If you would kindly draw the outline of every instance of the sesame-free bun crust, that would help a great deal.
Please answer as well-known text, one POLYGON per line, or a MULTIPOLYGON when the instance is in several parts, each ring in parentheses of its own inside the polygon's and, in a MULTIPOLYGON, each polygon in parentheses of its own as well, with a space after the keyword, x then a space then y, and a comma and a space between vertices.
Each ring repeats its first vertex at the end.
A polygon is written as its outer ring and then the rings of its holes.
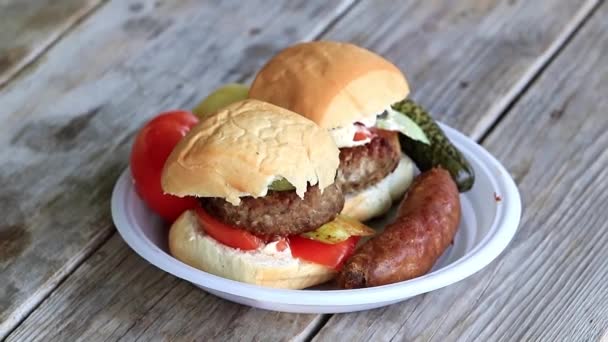
POLYGON ((347 195, 345 199, 345 204, 341 214, 343 214, 361 221, 365 221, 382 215, 389 211, 394 202, 401 199, 413 181, 415 173, 415 167, 410 158, 403 154, 396 169, 386 177, 378 183, 363 190, 357 193, 347 195))
POLYGON ((185 211, 172 225, 169 234, 169 248, 172 255, 179 260, 193 267, 225 278, 247 283, 269 287, 291 289, 300 289, 327 282, 336 275, 336 271, 322 265, 308 262, 293 258, 289 252, 276 255, 267 254, 257 251, 249 252, 231 248, 223 245, 207 235, 200 227, 195 214, 191 211, 185 211))
POLYGON ((303 198, 308 184, 313 185, 317 184, 321 190, 333 183, 339 163, 339 151, 328 132, 320 128, 308 119, 282 108, 257 100, 245 100, 230 105, 206 118, 193 128, 188 133, 176 146, 166 161, 161 179, 163 190, 167 193, 179 196, 216 197, 224 198, 233 205, 238 205, 242 196, 260 197, 266 195, 270 183, 278 177, 283 177, 295 187, 298 195, 303 198))
POLYGON ((404 76, 398 68, 390 62, 375 53, 352 44, 328 41, 315 41, 302 43, 286 48, 270 59, 257 75, 249 91, 249 97, 269 102, 307 117, 323 128, 329 129, 349 125, 357 121, 373 118, 395 102, 402 100, 409 94, 409 86, 404 76))

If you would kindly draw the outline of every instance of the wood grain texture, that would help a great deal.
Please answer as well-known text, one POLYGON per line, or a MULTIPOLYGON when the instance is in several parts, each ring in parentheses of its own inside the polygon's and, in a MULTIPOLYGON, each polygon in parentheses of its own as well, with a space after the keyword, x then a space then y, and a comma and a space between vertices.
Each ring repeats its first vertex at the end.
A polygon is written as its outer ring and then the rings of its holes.
POLYGON ((343 339, 357 341, 378 340, 487 341, 595 341, 608 334, 608 269, 605 261, 608 257, 606 226, 608 220, 606 182, 608 178, 608 116, 605 111, 608 106, 608 74, 605 57, 608 53, 608 6, 602 5, 589 21, 483 143, 511 171, 522 193, 524 208, 523 219, 515 239, 499 259, 477 275, 455 285, 387 308, 355 314, 333 316, 317 336, 317 340, 343 339), (354 332, 351 327, 363 327, 354 332))
POLYGON ((405 1, 398 6, 389 0, 363 2, 332 28, 324 37, 340 40, 347 40, 379 52, 392 61, 405 72, 413 92, 412 97, 429 108, 434 115, 451 126, 457 128, 477 140, 491 125, 508 104, 532 78, 556 51, 573 30, 599 1, 579 1, 549 0, 537 1, 499 1, 485 0, 448 2, 440 0, 433 0, 421 2, 405 1))
MULTIPOLYGON (((37 70, 13 83, 0 94, 0 100, 10 104, 9 115, 0 114, 0 120, 8 125, 0 127, 0 136, 14 142, 2 156, 11 162, 10 180, 16 185, 9 187, 20 201, 38 195, 29 208, 43 208, 35 223, 44 223, 45 218, 55 219, 53 225, 33 226, 31 220, 17 227, 15 237, 27 231, 36 245, 26 244, 22 254, 36 256, 36 247, 43 251, 50 245, 60 252, 55 264, 47 263, 48 258, 8 260, 15 270, 28 269, 35 262, 46 265, 56 274, 64 271, 69 261, 82 259, 111 233, 108 203, 111 186, 125 164, 132 132, 160 108, 192 106, 201 95, 222 82, 250 78, 252 72, 277 49, 294 41, 315 37, 340 9, 309 9, 294 5, 284 8, 260 8, 258 3, 229 19, 240 24, 235 28, 219 18, 207 23, 188 1, 169 9, 151 10, 158 22, 169 17, 169 27, 151 39, 145 29, 139 38, 126 40, 119 28, 129 19, 115 3, 110 3, 87 21, 88 29, 76 32, 52 50, 37 70), (25 185, 34 177, 42 177, 47 191, 25 185), (85 41, 94 45, 89 53, 78 55, 73 50, 85 41), (120 23, 105 29, 110 10, 120 23), (222 40, 200 33, 219 29, 222 40), (60 201, 49 209, 43 204, 56 196, 60 201), (40 170, 52 168, 57 171, 49 175, 40 170), (238 36, 234 43, 224 37, 238 36), (260 11, 260 15, 251 18, 252 11, 260 11), (30 189, 22 196, 17 189, 30 189), (51 240, 40 246, 42 237, 51 240), (55 141, 56 136, 69 138, 55 141), (26 101, 35 96, 38 101, 26 101)), ((396 9, 393 2, 362 2, 327 32, 327 37, 348 40, 370 47, 394 60, 407 71, 415 91, 414 96, 437 112, 439 117, 467 133, 482 134, 483 129, 475 125, 502 99, 508 98, 521 80, 533 72, 538 60, 546 59, 547 51, 566 34, 589 4, 550 2, 545 6, 495 4, 471 0, 449 5, 435 0, 416 4, 408 1, 396 9), (497 24, 518 23, 519 34, 510 36, 507 29, 487 32, 485 36, 475 34, 489 18, 497 24), (481 52, 491 65, 478 72, 469 62, 469 50, 481 52), (534 34, 533 40, 521 32, 525 24, 534 34), (536 25, 545 16, 551 16, 547 27, 536 25), (483 88, 492 86, 490 99, 483 96, 483 88), (429 31, 419 37, 421 27, 429 31), (455 36, 460 38, 460 44, 454 44, 455 36)), ((126 279, 125 288, 140 288, 157 281, 160 288, 175 286, 174 280, 136 257, 137 266, 128 266, 115 260, 108 266, 98 260, 99 250, 59 287, 10 337, 16 341, 24 337, 44 339, 47 333, 72 325, 68 330, 72 338, 81 337, 116 337, 123 333, 146 338, 179 336, 194 337, 213 333, 213 326, 225 324, 234 305, 218 300, 213 308, 222 319, 207 325, 203 315, 189 317, 189 305, 174 305, 170 316, 160 316, 171 301, 154 303, 157 294, 151 292, 144 296, 149 305, 134 313, 133 293, 106 285, 108 269, 126 279), (96 283, 103 296, 88 293, 89 281, 96 283), (135 267, 144 269, 141 277, 129 277, 135 267), (108 295, 121 304, 109 307, 105 299, 108 295), (106 331, 100 325, 112 327, 106 331)), ((304 337, 320 316, 278 314, 267 320, 249 320, 247 325, 233 326, 235 337, 265 339, 279 334, 275 320, 295 322, 280 326, 282 335, 304 337)), ((103 250, 130 255, 131 251, 114 236, 103 250)), ((197 289, 179 282, 189 298, 210 298, 197 289)), ((240 6, 223 5, 217 11, 227 12, 240 6)), ((31 288, 48 284, 40 277, 31 288)), ((255 309, 240 308, 244 316, 255 309)), ((10 197, 8 204, 21 203, 10 197)), ((349 337, 344 331, 339 337, 349 337)))
POLYGON ((95 9, 104 0, 73 0, 51 1, 25 0, 10 0, 0 2, 0 87, 26 65, 34 60, 76 23, 95 9))
POLYGON ((188 108, 219 84, 246 77, 281 47, 299 39, 311 39, 351 2, 312 3, 298 1, 282 4, 230 1, 152 1, 113 1, 104 6, 57 44, 44 57, 44 61, 0 90, 0 121, 0 159, 3 163, 0 173, 0 205, 5 213, 0 219, 0 302, 0 338, 6 334, 62 280, 113 232, 109 208, 110 193, 118 174, 126 167, 132 134, 143 122, 163 109, 182 107, 188 108))
POLYGON ((67 284, 68 290, 53 295, 45 302, 57 308, 41 321, 37 329, 24 329, 10 336, 8 340, 23 341, 45 340, 68 341, 115 340, 124 341, 148 341, 164 339, 183 340, 206 340, 228 341, 236 338, 244 341, 287 340, 297 333, 313 319, 315 315, 288 315, 269 311, 254 309, 222 300, 168 274, 159 271, 130 251, 121 238, 115 235, 81 267, 73 275, 78 281, 67 284), (81 319, 54 321, 58 317, 80 317, 81 319), (115 271, 116 267, 130 270, 127 274, 115 271))

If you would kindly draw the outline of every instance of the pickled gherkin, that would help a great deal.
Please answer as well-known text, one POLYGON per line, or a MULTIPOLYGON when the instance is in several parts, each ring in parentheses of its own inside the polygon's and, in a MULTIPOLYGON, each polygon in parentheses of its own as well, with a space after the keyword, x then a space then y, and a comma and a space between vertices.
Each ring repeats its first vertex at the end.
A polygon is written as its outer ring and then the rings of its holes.
POLYGON ((452 177, 457 185, 460 192, 465 192, 471 189, 474 183, 475 177, 473 168, 458 149, 452 144, 438 125, 424 109, 411 100, 407 99, 392 105, 393 109, 405 115, 415 122, 424 132, 430 141, 429 145, 412 139, 402 134, 399 135, 402 150, 413 159, 418 168, 423 172, 435 167, 441 167, 449 171, 452 177))

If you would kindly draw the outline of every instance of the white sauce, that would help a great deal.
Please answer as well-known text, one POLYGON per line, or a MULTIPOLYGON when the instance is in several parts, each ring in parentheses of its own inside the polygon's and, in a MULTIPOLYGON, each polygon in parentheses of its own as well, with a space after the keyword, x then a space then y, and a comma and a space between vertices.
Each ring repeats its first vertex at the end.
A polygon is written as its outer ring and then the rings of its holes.
MULTIPOLYGON (((364 140, 354 141, 354 137, 358 127, 354 124, 343 127, 335 128, 328 131, 332 136, 338 148, 359 146, 367 144, 371 139, 368 138, 364 140)), ((357 121, 367 127, 373 127, 376 125, 377 115, 381 115, 380 114, 385 111, 381 111, 380 113, 372 117, 359 120, 357 121)), ((388 108, 390 109, 390 105, 388 108)))
POLYGON ((367 143, 371 140, 368 138, 364 140, 354 141, 354 137, 357 130, 357 126, 353 124, 348 126, 332 129, 328 132, 332 135, 332 137, 338 148, 359 146, 367 143))
POLYGON ((282 266, 295 265, 301 263, 300 259, 292 257, 290 249, 288 245, 282 252, 277 250, 277 242, 271 242, 255 250, 241 250, 227 246, 216 240, 207 234, 202 229, 195 232, 191 232, 192 235, 187 238, 191 241, 200 239, 202 243, 212 246, 220 251, 223 258, 223 260, 229 260, 246 259, 259 264, 265 264, 282 266))
POLYGON ((287 247, 282 251, 279 251, 277 248, 278 241, 274 241, 267 244, 258 251, 257 252, 268 255, 277 256, 281 257, 286 255, 291 256, 291 251, 288 244, 287 243, 287 247))

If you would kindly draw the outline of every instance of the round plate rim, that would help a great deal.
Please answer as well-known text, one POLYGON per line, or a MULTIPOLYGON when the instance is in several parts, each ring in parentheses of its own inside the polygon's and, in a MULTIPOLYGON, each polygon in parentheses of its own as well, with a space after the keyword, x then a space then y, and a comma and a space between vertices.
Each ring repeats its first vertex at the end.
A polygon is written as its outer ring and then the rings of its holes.
POLYGON ((171 256, 147 239, 142 232, 131 227, 132 214, 124 210, 129 196, 134 194, 129 167, 119 177, 112 194, 111 205, 112 216, 117 230, 130 247, 138 254, 152 264, 169 273, 203 287, 224 293, 257 301, 287 305, 320 306, 355 306, 397 301, 435 290, 457 282, 472 275, 485 267, 505 249, 516 233, 521 215, 521 198, 515 183, 503 166, 487 151, 470 138, 444 124, 439 125, 456 145, 471 153, 466 153, 466 157, 470 158, 488 174, 494 190, 501 197, 492 226, 484 238, 467 254, 442 268, 420 277, 406 281, 388 285, 361 289, 337 290, 293 290, 269 288, 226 279, 197 269, 185 264, 171 256))

